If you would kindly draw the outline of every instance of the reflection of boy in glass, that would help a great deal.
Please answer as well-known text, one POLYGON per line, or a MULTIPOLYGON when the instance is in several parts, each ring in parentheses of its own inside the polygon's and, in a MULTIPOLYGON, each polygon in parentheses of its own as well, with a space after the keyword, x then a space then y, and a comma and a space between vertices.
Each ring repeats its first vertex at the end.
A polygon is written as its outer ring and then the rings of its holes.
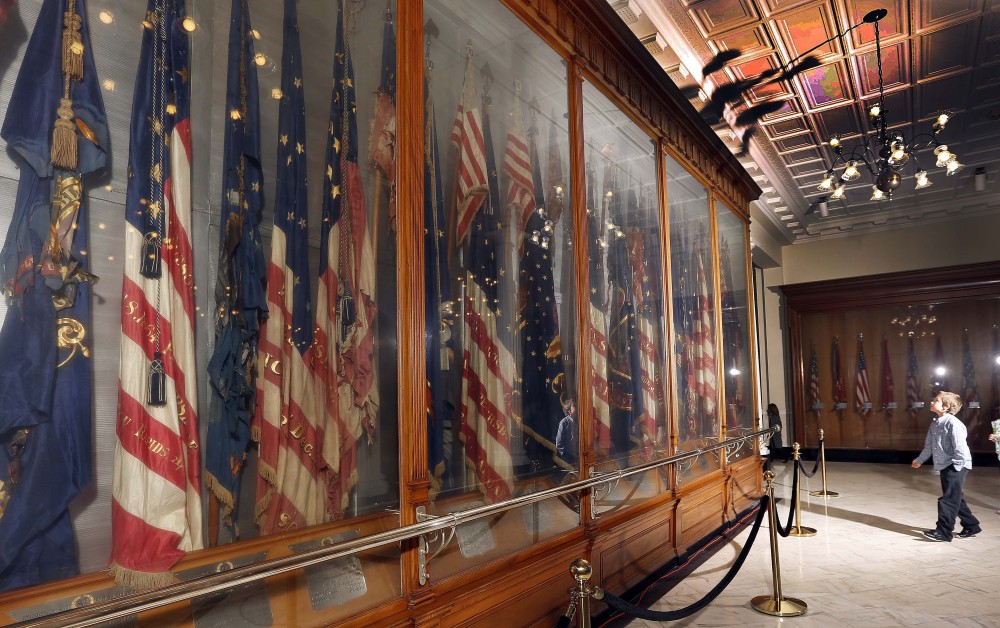
POLYGON ((578 457, 578 434, 577 425, 575 417, 575 402, 571 399, 564 403, 565 416, 560 421, 557 427, 556 440, 556 447, 557 455, 564 461, 571 465, 575 465, 578 457))

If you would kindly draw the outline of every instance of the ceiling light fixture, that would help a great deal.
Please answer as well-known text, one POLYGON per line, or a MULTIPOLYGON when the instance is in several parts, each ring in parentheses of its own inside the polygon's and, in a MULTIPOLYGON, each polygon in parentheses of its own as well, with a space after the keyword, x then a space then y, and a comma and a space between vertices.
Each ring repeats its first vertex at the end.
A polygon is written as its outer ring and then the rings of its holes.
POLYGON ((844 197, 843 183, 857 180, 860 176, 862 167, 868 171, 872 180, 872 201, 891 200, 893 191, 901 185, 903 167, 909 163, 913 163, 915 170, 915 189, 922 189, 932 185, 926 172, 917 163, 916 152, 934 145, 935 165, 946 169, 946 175, 955 175, 963 166, 955 154, 949 151, 947 145, 940 143, 936 137, 945 127, 949 119, 948 113, 940 113, 932 126, 933 133, 919 134, 908 140, 900 130, 888 130, 887 111, 885 106, 879 22, 889 13, 883 8, 866 13, 861 23, 852 28, 868 23, 874 26, 878 82, 878 100, 869 106, 868 115, 873 130, 865 132, 864 137, 851 147, 846 147, 842 138, 838 134, 831 137, 828 143, 835 155, 832 167, 826 173, 817 187, 819 191, 831 193, 832 198, 844 197), (844 167, 838 177, 835 171, 840 165, 844 167))

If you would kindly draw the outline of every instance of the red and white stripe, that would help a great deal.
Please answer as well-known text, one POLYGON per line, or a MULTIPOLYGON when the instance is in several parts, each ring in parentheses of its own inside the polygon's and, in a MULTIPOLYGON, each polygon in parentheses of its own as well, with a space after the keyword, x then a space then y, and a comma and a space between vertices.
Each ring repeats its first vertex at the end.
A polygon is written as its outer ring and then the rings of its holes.
MULTIPOLYGON (((377 309, 375 301, 376 273, 372 235, 368 223, 360 171, 356 163, 348 161, 346 165, 346 196, 343 215, 333 226, 324 245, 328 247, 328 263, 337 267, 324 270, 319 301, 321 319, 317 320, 317 327, 321 329, 329 361, 326 388, 331 399, 327 406, 327 423, 336 426, 338 445, 337 483, 331 486, 330 507, 334 517, 339 518, 347 507, 350 491, 357 483, 357 444, 364 434, 368 443, 372 443, 380 404, 374 350, 374 338, 377 309), (341 323, 336 317, 338 292, 346 284, 355 300, 357 316, 345 339, 337 346, 341 323)), ((330 437, 327 444, 336 440, 330 437)))
POLYGON ((817 358, 814 345, 811 349, 810 371, 809 388, 809 405, 810 409, 817 410, 820 403, 819 375, 817 358))
POLYGON ((323 421, 323 389, 314 369, 315 344, 302 353, 292 345, 292 314, 295 307, 293 286, 296 281, 308 282, 308 277, 298 277, 293 269, 286 265, 286 233, 276 224, 272 232, 271 253, 268 268, 268 318, 259 342, 258 406, 254 434, 259 444, 257 499, 255 514, 262 534, 270 534, 322 523, 327 520, 323 471, 329 467, 322 446, 325 428, 323 421))
POLYGON ((863 352, 863 343, 859 340, 859 345, 855 384, 855 411, 863 417, 869 417, 872 411, 870 391, 867 373, 866 363, 863 352))
POLYGON ((518 218, 517 232, 522 239, 529 218, 535 207, 534 189, 528 145, 524 130, 523 117, 519 98, 515 96, 511 124, 508 128, 503 169, 508 178, 506 206, 514 209, 515 214, 518 218))
POLYGON ((705 417, 714 424, 717 404, 716 397, 717 384, 716 353, 714 330, 713 302, 709 290, 700 246, 696 246, 695 253, 697 260, 697 310, 695 318, 693 335, 694 351, 695 391, 701 399, 705 417))
POLYGON ((161 250, 162 272, 160 279, 147 279, 138 272, 143 246, 143 234, 126 221, 126 255, 121 318, 122 334, 112 502, 112 571, 120 585, 135 587, 158 586, 173 580, 168 570, 188 552, 203 546, 199 438, 194 341, 194 281, 191 236, 190 157, 190 121, 177 122, 171 134, 170 166, 171 178, 164 183, 165 210, 163 241, 161 250), (157 347, 163 353, 166 375, 166 405, 158 407, 148 406, 149 366, 157 347))
POLYGON ((466 462, 475 475, 487 500, 492 503, 511 498, 513 494, 513 464, 510 450, 511 402, 513 391, 510 379, 515 372, 514 359, 508 348, 497 340, 499 336, 496 317, 487 304, 486 295, 474 280, 472 273, 466 273, 468 293, 465 302, 463 345, 464 352, 460 419, 461 423, 461 435, 466 451, 466 462))
POLYGON ((595 421, 595 445, 601 451, 606 453, 610 452, 611 442, 611 433, 607 355, 608 349, 606 331, 608 327, 607 313, 591 302, 589 334, 590 342, 590 360, 593 392, 592 399, 595 421))
POLYGON ((485 145, 477 86, 472 57, 467 57, 462 99, 459 103, 450 137, 451 143, 455 145, 457 152, 456 227, 456 241, 461 242, 466 235, 476 213, 485 199, 488 192, 487 165, 485 154, 485 145))
POLYGON ((656 445, 656 419, 658 408, 656 387, 658 366, 654 327, 650 319, 649 307, 645 307, 645 294, 648 289, 643 232, 638 228, 630 231, 627 237, 627 243, 632 274, 633 297, 636 309, 636 314, 639 348, 642 397, 642 413, 637 419, 641 431, 643 454, 649 460, 656 445))

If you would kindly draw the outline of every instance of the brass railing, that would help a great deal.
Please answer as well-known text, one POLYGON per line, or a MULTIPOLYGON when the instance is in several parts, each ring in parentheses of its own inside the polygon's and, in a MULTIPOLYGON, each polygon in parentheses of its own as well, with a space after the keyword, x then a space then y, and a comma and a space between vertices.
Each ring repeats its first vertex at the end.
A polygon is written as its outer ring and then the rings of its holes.
POLYGON ((129 595, 84 607, 64 611, 16 624, 23 627, 46 626, 88 626, 112 621, 200 596, 216 593, 339 558, 410 539, 539 502, 614 481, 718 450, 734 447, 749 439, 770 436, 774 430, 769 428, 668 457, 532 493, 494 504, 489 504, 450 514, 438 516, 421 522, 310 550, 290 556, 267 560, 151 590, 129 595))

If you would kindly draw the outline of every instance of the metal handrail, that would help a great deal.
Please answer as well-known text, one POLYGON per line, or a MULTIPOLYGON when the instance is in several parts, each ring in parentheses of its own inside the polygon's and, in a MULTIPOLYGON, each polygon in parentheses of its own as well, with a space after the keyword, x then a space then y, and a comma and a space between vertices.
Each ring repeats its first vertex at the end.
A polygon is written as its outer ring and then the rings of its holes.
POLYGON ((200 596, 223 591, 268 578, 419 536, 528 505, 616 480, 734 445, 743 441, 771 434, 775 429, 768 428, 715 444, 650 462, 532 493, 494 504, 489 504, 434 518, 429 520, 307 551, 290 556, 267 560, 151 590, 142 592, 87 606, 55 613, 14 625, 23 627, 48 626, 87 626, 112 621, 200 596))

